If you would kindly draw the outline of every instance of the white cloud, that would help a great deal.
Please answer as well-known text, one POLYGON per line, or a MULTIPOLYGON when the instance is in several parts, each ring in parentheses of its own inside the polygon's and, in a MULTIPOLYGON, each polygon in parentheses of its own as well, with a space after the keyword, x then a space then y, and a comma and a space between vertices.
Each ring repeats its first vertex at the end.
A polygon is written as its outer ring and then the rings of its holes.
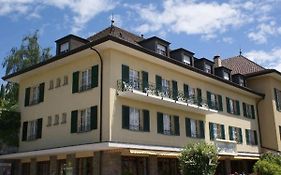
POLYGON ((224 37, 223 36, 222 41, 229 44, 232 44, 234 41, 232 37, 224 37))
POLYGON ((281 27, 276 25, 277 24, 273 21, 272 21, 268 23, 264 23, 260 24, 256 27, 256 31, 253 31, 248 34, 248 38, 253 41, 257 42, 258 44, 262 44, 267 42, 269 36, 275 36, 281 34, 281 27))
POLYGON ((55 7, 61 9, 69 9, 71 13, 73 13, 71 29, 73 33, 76 33, 83 29, 88 22, 96 16, 101 13, 113 9, 118 4, 112 0, 101 0, 103 1, 97 0, 0 0, 0 15, 25 14, 32 18, 33 17, 39 18, 40 16, 38 11, 40 10, 39 6, 50 6, 55 7))
POLYGON ((279 47, 280 48, 275 48, 269 51, 259 50, 253 50, 244 54, 245 56, 253 61, 258 63, 259 64, 267 68, 271 68, 276 69, 279 71, 281 71, 281 48, 279 47))

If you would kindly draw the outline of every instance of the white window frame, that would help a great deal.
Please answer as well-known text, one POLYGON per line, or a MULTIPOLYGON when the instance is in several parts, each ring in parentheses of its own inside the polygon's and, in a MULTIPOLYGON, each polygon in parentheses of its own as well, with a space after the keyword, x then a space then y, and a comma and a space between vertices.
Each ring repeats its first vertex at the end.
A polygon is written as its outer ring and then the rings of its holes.
POLYGON ((38 86, 34 86, 29 89, 31 90, 30 97, 30 103, 31 105, 36 104, 39 102, 39 84, 38 86))
POLYGON ((201 134, 200 131, 201 133, 200 128, 200 121, 198 120, 190 119, 191 136, 191 137, 195 138, 199 138, 201 134))
POLYGON ((170 97, 170 81, 165 79, 162 79, 161 85, 162 83, 162 88, 163 96, 166 97, 170 97))
POLYGON ((35 140, 37 135, 37 120, 33 120, 28 122, 27 133, 27 139, 28 141, 35 140))
POLYGON ((77 126, 77 131, 80 132, 85 132, 90 131, 91 123, 91 110, 92 109, 89 108, 80 110, 79 111, 77 126))
POLYGON ((68 42, 66 42, 60 45, 60 53, 64 53, 69 51, 70 45, 70 43, 68 42))
POLYGON ((182 59, 183 63, 184 63, 188 65, 191 65, 191 57, 187 55, 184 54, 183 57, 183 61, 182 59))
POLYGON ((222 139, 222 133, 221 128, 221 124, 214 123, 213 127, 214 126, 213 130, 214 132, 214 139, 222 139))
POLYGON ((239 84, 240 86, 244 86, 245 84, 245 80, 241 78, 239 78, 239 84))
POLYGON ((134 69, 129 69, 129 82, 133 89, 139 90, 140 88, 139 83, 139 79, 140 75, 139 71, 133 70, 134 69))
POLYGON ((156 52, 162 55, 167 56, 167 47, 166 46, 161 44, 157 44, 156 47, 156 52))
POLYGON ((230 74, 228 72, 224 71, 223 72, 223 78, 226 80, 230 80, 230 74))
POLYGON ((212 71, 212 66, 208 64, 204 64, 204 69, 206 73, 210 73, 211 75, 212 71))
POLYGON ((143 130, 143 116, 141 110, 136 108, 130 107, 129 110, 129 128, 130 130, 141 131, 143 130))
POLYGON ((80 86, 80 90, 83 91, 89 89, 90 89, 92 81, 92 69, 88 68, 90 69, 87 69, 83 71, 81 71, 81 77, 80 86))

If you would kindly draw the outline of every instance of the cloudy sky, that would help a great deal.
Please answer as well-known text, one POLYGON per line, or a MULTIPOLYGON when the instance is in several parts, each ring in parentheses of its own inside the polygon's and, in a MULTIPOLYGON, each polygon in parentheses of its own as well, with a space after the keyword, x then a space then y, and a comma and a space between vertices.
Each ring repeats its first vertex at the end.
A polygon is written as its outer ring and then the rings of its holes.
MULTIPOLYGON (((11 48, 19 45, 22 38, 38 29, 40 33, 40 42, 43 47, 51 47, 54 55, 55 47, 55 40, 70 33, 78 35, 85 38, 109 26, 112 14, 113 14, 116 25, 139 35, 144 34, 145 38, 155 35, 159 36, 171 42, 171 49, 182 47, 194 52, 196 57, 205 57, 211 59, 215 55, 219 54, 222 58, 226 58, 238 55, 241 48, 244 55, 257 62, 265 67, 281 70, 281 0, 251 0, 247 1, 241 0, 216 1, 208 0, 203 1, 199 0, 143 0, 139 1, 133 0, 0 0, 0 61, 3 62, 3 58, 8 55, 11 48)), ((4 72, 1 66, 0 76, 2 77, 4 72)))

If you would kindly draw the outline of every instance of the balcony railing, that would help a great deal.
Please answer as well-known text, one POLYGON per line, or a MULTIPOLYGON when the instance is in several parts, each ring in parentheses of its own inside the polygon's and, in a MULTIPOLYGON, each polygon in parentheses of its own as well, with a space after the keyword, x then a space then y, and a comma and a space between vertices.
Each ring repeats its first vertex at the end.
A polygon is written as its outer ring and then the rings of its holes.
POLYGON ((216 139, 215 141, 215 145, 217 148, 218 154, 221 155, 236 155, 237 153, 237 143, 236 141, 224 140, 220 139, 216 139))
POLYGON ((140 80, 129 81, 127 82, 118 79, 117 84, 117 91, 120 92, 129 92, 138 91, 144 93, 148 96, 154 96, 158 97, 162 99, 167 99, 171 100, 175 102, 179 102, 186 103, 190 105, 195 105, 199 107, 202 107, 210 109, 218 110, 218 103, 215 101, 209 101, 206 99, 201 98, 203 97, 198 97, 194 95, 186 95, 183 91, 179 91, 175 92, 170 88, 169 87, 165 87, 157 88, 156 84, 150 82, 143 85, 142 81, 140 80))

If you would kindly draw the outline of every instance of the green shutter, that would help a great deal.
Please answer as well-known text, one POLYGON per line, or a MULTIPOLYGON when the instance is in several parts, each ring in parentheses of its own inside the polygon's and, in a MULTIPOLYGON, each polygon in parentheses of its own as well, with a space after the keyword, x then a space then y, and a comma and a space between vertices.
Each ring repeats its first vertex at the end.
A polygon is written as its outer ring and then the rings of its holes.
POLYGON ((243 143, 242 130, 243 129, 239 128, 239 143, 243 143))
POLYGON ((236 115, 240 115, 240 103, 237 99, 235 102, 236 102, 236 115))
POLYGON ((210 140, 214 140, 214 123, 209 123, 210 136, 210 140))
POLYGON ((30 88, 31 87, 25 89, 25 106, 29 106, 30 94, 30 88))
POLYGON ((274 89, 275 100, 276 106, 276 108, 279 112, 280 109, 280 105, 281 107, 280 102, 281 99, 279 99, 278 92, 279 90, 275 88, 274 89))
POLYGON ((258 145, 257 132, 255 131, 253 131, 254 133, 255 145, 258 145))
POLYGON ((28 122, 23 122, 22 131, 22 141, 26 141, 27 139, 27 134, 28 122))
POLYGON ((90 127, 91 125, 91 130, 96 129, 97 129, 97 114, 98 116, 97 110, 97 106, 92 106, 91 109, 91 116, 90 121, 91 119, 90 124, 91 124, 90 127))
POLYGON ((234 140, 233 135, 233 127, 229 126, 229 138, 230 140, 234 140))
POLYGON ((129 82, 129 66, 125 65, 122 64, 122 82, 130 83, 129 82))
POLYGON ((205 132, 204 125, 204 121, 199 121, 200 123, 200 138, 205 138, 205 132))
POLYGON ((159 92, 157 93, 162 92, 162 77, 158 75, 156 75, 156 90, 159 92))
POLYGON ((73 73, 72 82, 72 93, 76 93, 79 92, 79 71, 73 73))
POLYGON ((227 96, 226 98, 227 110, 228 113, 230 113, 230 100, 227 96))
POLYGON ((174 81, 173 79, 172 84, 173 98, 175 100, 177 100, 178 96, 178 88, 177 81, 174 81))
POLYGON ((43 102, 44 100, 44 91, 45 83, 41 83, 39 86, 39 102, 43 102))
POLYGON ((254 105, 251 105, 252 119, 255 119, 255 110, 254 105))
POLYGON ((246 104, 244 102, 242 103, 243 107, 243 115, 244 117, 248 117, 246 108, 246 104))
POLYGON ((191 137, 191 122, 189 118, 185 118, 186 131, 186 135, 187 137, 191 137))
POLYGON ((149 85, 148 80, 148 72, 142 71, 142 88, 143 92, 146 92, 146 88, 147 89, 149 85))
POLYGON ((144 119, 143 127, 144 125, 143 131, 148 132, 150 131, 150 115, 148 110, 143 110, 143 121, 144 119))
POLYGON ((76 110, 74 111, 72 111, 71 114, 71 133, 76 133, 77 131, 77 127, 78 115, 78 111, 76 110))
POLYGON ((179 120, 179 116, 174 116, 174 121, 175 129, 174 127, 175 133, 175 135, 178 135, 179 137, 180 133, 180 129, 179 120))
POLYGON ((122 106, 122 128, 125 129, 129 129, 129 112, 130 108, 127 106, 122 106))
POLYGON ((158 112, 157 115, 157 132, 163 134, 164 133, 163 122, 163 113, 158 112))
POLYGON ((197 101, 199 106, 202 106, 202 92, 200 88, 197 88, 197 101))
POLYGON ((91 82, 92 80, 91 84, 91 88, 94 88, 98 86, 98 78, 99 80, 98 71, 98 65, 96 65, 92 67, 92 73, 91 82))
POLYGON ((224 125, 221 125, 221 133, 222 139, 225 139, 225 130, 224 125))
POLYGON ((220 95, 218 95, 218 109, 219 111, 223 111, 223 107, 222 96, 220 95))
POLYGON ((37 138, 42 138, 42 125, 43 119, 41 118, 39 119, 37 119, 37 127, 36 138, 39 139, 37 138))
POLYGON ((250 144, 249 131, 248 129, 244 130, 246 131, 246 143, 249 145, 250 144))
POLYGON ((214 106, 212 105, 211 96, 211 92, 207 91, 207 99, 208 107, 212 109, 214 109, 214 106))
POLYGON ((186 84, 185 83, 183 89, 184 87, 184 96, 186 100, 189 98, 189 86, 186 84))

